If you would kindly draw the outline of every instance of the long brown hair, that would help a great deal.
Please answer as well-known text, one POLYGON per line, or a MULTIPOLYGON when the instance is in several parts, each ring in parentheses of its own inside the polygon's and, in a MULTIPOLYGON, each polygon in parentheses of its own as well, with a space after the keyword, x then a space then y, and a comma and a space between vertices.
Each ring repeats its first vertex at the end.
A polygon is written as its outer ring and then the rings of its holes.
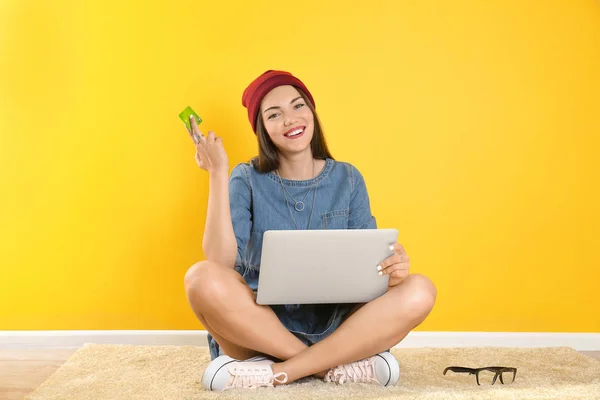
MULTIPOLYGON (((256 121, 257 127, 256 131, 258 142, 258 156, 253 157, 249 162, 261 173, 267 173, 279 168, 280 161, 279 158, 279 153, 277 148, 271 139, 264 125, 262 117, 259 109, 259 115, 256 121)), ((327 146, 322 127, 316 111, 306 95, 301 89, 297 88, 296 89, 304 99, 306 105, 311 109, 314 117, 313 126, 314 124, 314 133, 310 145, 312 150, 313 158, 318 159, 333 158, 327 146)))

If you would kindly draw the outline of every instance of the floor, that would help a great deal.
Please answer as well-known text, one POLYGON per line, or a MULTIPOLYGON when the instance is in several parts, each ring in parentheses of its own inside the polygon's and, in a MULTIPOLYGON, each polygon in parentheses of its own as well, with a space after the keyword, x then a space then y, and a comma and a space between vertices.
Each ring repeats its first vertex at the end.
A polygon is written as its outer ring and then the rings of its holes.
MULTIPOLYGON (((27 395, 41 384, 65 362, 77 349, 34 349, 0 350, 0 399, 7 400, 18 399, 22 400, 26 394, 27 395)), ((596 358, 600 361, 600 351, 589 351, 580 353, 596 358)))

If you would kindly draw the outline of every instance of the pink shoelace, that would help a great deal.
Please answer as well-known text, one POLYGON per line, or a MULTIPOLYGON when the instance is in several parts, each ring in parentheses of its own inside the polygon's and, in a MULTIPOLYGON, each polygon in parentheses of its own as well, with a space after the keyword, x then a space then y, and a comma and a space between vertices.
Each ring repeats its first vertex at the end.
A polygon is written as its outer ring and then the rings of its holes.
POLYGON ((228 369, 230 376, 225 389, 238 388, 244 388, 273 387, 275 382, 282 384, 287 382, 288 378, 287 374, 284 371, 274 375, 271 367, 257 367, 249 366, 241 369, 238 365, 228 369))
POLYGON ((364 383, 376 382, 379 383, 375 376, 375 365, 376 357, 371 357, 359 361, 339 366, 329 370, 324 379, 327 382, 335 382, 339 384, 349 381, 364 383))

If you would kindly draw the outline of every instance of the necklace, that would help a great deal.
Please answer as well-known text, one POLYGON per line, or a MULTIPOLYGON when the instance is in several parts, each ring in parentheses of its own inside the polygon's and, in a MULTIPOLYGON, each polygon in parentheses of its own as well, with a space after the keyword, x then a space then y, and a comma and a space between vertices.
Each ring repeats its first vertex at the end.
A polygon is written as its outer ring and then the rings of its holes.
MULTIPOLYGON (((312 190, 315 186, 315 184, 313 184, 307 193, 306 193, 301 201, 296 201, 292 195, 287 190, 283 184, 281 183, 282 187, 289 196, 294 202, 294 209, 299 212, 303 211, 305 207, 304 201, 308 195, 312 190)), ((313 177, 314 179, 315 171, 315 166, 316 162, 313 158, 313 177)), ((280 183, 281 179, 278 170, 277 169, 277 174, 280 179, 280 183)))
MULTIPOLYGON (((277 175, 283 190, 285 191, 283 194, 286 204, 286 208, 287 208, 291 218, 297 230, 300 230, 290 209, 286 194, 287 191, 283 184, 280 175, 277 169, 277 175)), ((304 198, 305 198, 314 186, 315 190, 313 193, 313 203, 311 207, 311 211, 307 228, 307 230, 310 229, 311 222, 314 209, 315 201, 316 197, 316 181, 311 188, 307 193, 304 198)), ((304 209, 304 205, 302 202, 298 202, 288 193, 290 196, 296 203, 295 209, 298 211, 301 211, 304 209), (302 207, 300 210, 296 207, 298 203, 302 203, 302 207)), ((315 162, 313 158, 313 180, 315 173, 315 162)))

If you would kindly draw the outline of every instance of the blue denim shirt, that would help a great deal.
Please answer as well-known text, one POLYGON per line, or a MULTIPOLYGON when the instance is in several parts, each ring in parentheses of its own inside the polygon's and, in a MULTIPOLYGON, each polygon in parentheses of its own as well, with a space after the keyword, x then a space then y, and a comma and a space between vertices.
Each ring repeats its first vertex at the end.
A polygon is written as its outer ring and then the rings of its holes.
MULTIPOLYGON (((280 178, 273 172, 259 174, 249 162, 236 165, 232 171, 229 179, 230 207, 233 226, 237 244, 237 254, 235 270, 240 273, 247 284, 256 294, 260 269, 263 234, 268 230, 282 230, 307 229, 310 220, 310 229, 377 229, 376 220, 371 213, 369 198, 364 180, 357 168, 347 162, 338 162, 327 157, 323 170, 314 178, 307 180, 291 180, 280 178), (284 191, 282 184, 297 201, 304 199, 304 210, 299 212, 294 209, 294 203, 284 191), (312 217, 310 217, 315 188, 316 192, 312 217), (307 192, 315 185, 310 193, 307 192)), ((308 345, 323 339, 334 331, 354 306, 354 304, 291 304, 270 306, 284 326, 292 333, 308 345)), ((212 336, 207 335, 212 360, 223 352, 212 336)))
MULTIPOLYGON (((356 167, 346 162, 340 162, 327 158, 323 169, 315 178, 307 180, 290 180, 281 178, 281 182, 275 172, 259 173, 249 162, 236 165, 232 171, 229 181, 230 203, 231 216, 238 250, 235 268, 242 276, 251 289, 256 292, 260 267, 263 235, 266 230, 283 230, 307 229, 313 201, 314 187, 304 200, 304 210, 299 212, 294 209, 294 203, 284 191, 282 184, 297 201, 302 200, 312 186, 316 185, 314 208, 310 222, 310 229, 377 229, 376 220, 371 212, 369 198, 363 177, 356 167), (295 226, 291 214, 295 220, 295 226)), ((271 306, 282 322, 289 330, 311 333, 315 333, 326 327, 327 320, 338 305, 320 304, 318 305, 293 305, 271 306)))
POLYGON ((323 169, 315 178, 307 180, 291 180, 280 178, 273 172, 262 174, 255 170, 250 163, 240 163, 233 168, 229 182, 230 206, 232 221, 238 249, 236 264, 236 268, 252 289, 256 292, 260 267, 263 234, 266 230, 283 230, 307 229, 313 201, 314 189, 306 195, 312 186, 316 184, 316 193, 313 213, 310 222, 310 229, 376 229, 376 219, 371 213, 369 200, 364 179, 358 170, 350 164, 327 158, 323 169), (294 203, 283 189, 282 184, 297 201, 304 199, 304 210, 299 212, 294 209, 294 203))

